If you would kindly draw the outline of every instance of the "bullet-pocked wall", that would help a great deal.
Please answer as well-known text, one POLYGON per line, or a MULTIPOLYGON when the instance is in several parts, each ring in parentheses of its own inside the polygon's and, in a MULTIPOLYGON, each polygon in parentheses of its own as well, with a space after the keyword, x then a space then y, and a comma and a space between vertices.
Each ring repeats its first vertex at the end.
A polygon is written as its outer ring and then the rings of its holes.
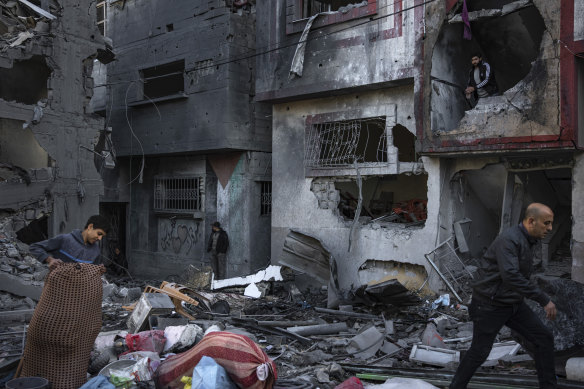
POLYGON ((93 92, 91 73, 91 66, 99 48, 104 46, 95 22, 95 4, 88 1, 74 1, 64 0, 58 2, 58 7, 50 5, 50 12, 54 14, 54 19, 37 20, 37 26, 49 28, 47 33, 36 34, 15 47, 2 44, 0 54, 0 129, 1 163, 13 166, 0 174, 0 209, 27 214, 26 218, 14 224, 15 232, 23 227, 37 217, 47 229, 35 239, 69 232, 76 228, 83 228, 88 217, 99 212, 99 197, 103 190, 103 183, 94 165, 94 155, 91 151, 104 122, 102 118, 92 115, 88 105, 93 92), (19 172, 20 179, 7 179, 6 173, 10 170, 19 172))
POLYGON ((248 4, 239 6, 220 0, 175 0, 170 7, 165 0, 141 1, 131 0, 122 3, 117 2, 109 4, 108 35, 112 39, 117 57, 107 68, 111 111, 108 105, 109 124, 114 128, 112 136, 119 156, 146 154, 150 155, 202 152, 209 150, 244 150, 269 151, 271 140, 269 121, 269 108, 262 104, 254 102, 255 88, 255 59, 246 57, 255 50, 255 6, 248 4), (235 57, 247 59, 233 61, 235 57))
MULTIPOLYGON (((432 250, 436 243, 440 186, 440 164, 437 159, 425 158, 418 163, 399 162, 398 149, 394 146, 392 129, 399 123, 411 132, 416 127, 413 118, 413 86, 404 86, 376 91, 273 105, 273 136, 273 204, 272 227, 272 258, 275 263, 281 254, 286 237, 292 229, 319 239, 331 253, 337 264, 339 286, 345 290, 361 284, 357 271, 367 260, 396 261, 428 266, 423 254, 432 250), (315 118, 329 120, 331 124, 366 118, 383 118, 385 135, 389 136, 386 143, 381 142, 381 154, 385 153, 385 159, 380 162, 349 161, 345 166, 315 168, 307 165, 312 162, 310 131, 315 127, 315 118), (371 222, 371 217, 362 218, 350 237, 352 221, 339 207, 342 201, 341 192, 347 192, 343 186, 354 186, 357 179, 357 169, 363 182, 386 181, 379 184, 384 190, 368 188, 368 198, 373 199, 373 192, 393 192, 393 199, 388 199, 388 214, 397 205, 395 201, 422 197, 427 203, 427 213, 425 223, 409 226, 398 223, 371 222), (393 185, 397 182, 408 183, 402 187, 393 185)), ((361 138, 366 138, 366 126, 362 123, 359 130, 361 138)), ((436 280, 431 280, 431 287, 437 287, 436 280)), ((362 203, 369 209, 370 201, 362 203)), ((364 210, 361 216, 367 216, 364 210)))

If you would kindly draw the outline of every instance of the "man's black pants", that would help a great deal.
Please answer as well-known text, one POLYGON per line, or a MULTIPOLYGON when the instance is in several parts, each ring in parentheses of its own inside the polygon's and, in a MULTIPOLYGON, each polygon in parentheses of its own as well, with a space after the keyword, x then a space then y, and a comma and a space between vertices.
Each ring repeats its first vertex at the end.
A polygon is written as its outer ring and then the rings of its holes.
POLYGON ((504 325, 516 331, 535 346, 534 356, 540 387, 542 389, 556 388, 557 382, 555 372, 553 335, 529 307, 523 302, 519 304, 501 307, 492 305, 473 299, 469 308, 469 315, 473 322, 473 337, 471 346, 462 360, 450 385, 450 389, 464 389, 477 369, 488 357, 497 334, 504 325))

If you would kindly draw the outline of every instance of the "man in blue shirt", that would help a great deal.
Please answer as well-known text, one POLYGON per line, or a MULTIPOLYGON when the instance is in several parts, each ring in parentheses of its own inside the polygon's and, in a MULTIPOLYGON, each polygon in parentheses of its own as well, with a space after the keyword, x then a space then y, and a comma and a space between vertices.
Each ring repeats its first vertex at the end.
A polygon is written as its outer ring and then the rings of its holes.
POLYGON ((47 263, 51 271, 64 262, 88 263, 97 265, 101 264, 100 247, 99 242, 109 231, 111 227, 108 219, 99 215, 94 215, 89 218, 83 230, 75 229, 71 233, 58 235, 50 239, 32 244, 29 249, 32 255, 34 255, 39 261, 47 263))

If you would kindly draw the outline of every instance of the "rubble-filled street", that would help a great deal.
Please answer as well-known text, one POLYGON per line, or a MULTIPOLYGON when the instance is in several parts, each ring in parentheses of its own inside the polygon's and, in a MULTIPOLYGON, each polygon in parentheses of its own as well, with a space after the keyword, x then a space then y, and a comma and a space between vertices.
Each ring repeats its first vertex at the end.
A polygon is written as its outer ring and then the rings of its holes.
MULTIPOLYGON (((336 388, 344 382, 356 376, 367 387, 385 382, 389 389, 394 378, 396 387, 426 388, 447 386, 460 359, 470 345, 473 325, 469 320, 467 306, 452 300, 449 293, 406 305, 372 304, 341 305, 338 309, 327 309, 328 288, 324 286, 302 290, 295 285, 296 273, 289 268, 272 266, 248 277, 212 281, 212 269, 187 268, 181 278, 170 280, 137 280, 125 275, 103 274, 102 326, 91 353, 87 378, 119 374, 119 380, 129 379, 124 387, 155 387, 156 366, 173 354, 188 354, 209 332, 227 332, 248 337, 275 363, 277 378, 273 388, 336 388), (135 373, 143 361, 148 367, 135 373)), ((27 246, 11 238, 11 234, 3 228, 0 243, 2 304, 0 338, 0 369, 3 384, 11 378, 22 355, 28 322, 39 298, 47 268, 27 254, 27 246)), ((492 351, 469 388, 538 388, 533 358, 519 345, 509 329, 505 327, 498 335, 492 351)), ((584 353, 572 344, 569 353, 559 353, 556 358, 558 374, 565 376, 565 363, 568 357, 584 353)), ((581 388, 584 384, 560 379, 559 388, 581 388)), ((574 337, 581 337, 581 328, 565 319, 564 325, 576 327, 574 337)))
POLYGON ((455 389, 584 388, 584 53, 584 0, 0 0, 0 389, 245 389, 298 388, 455 389))

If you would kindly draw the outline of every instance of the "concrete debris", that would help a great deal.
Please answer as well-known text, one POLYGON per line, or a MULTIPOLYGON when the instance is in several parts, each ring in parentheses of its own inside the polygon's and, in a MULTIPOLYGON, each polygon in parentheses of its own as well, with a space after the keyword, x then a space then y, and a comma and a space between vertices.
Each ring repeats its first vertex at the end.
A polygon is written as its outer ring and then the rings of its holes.
POLYGON ((350 342, 347 348, 347 352, 359 358, 367 359, 375 355, 381 347, 383 343, 384 337, 383 333, 377 330, 375 326, 372 326, 350 340, 350 342))
POLYGON ((259 271, 255 274, 244 277, 239 277, 227 279, 213 280, 211 289, 214 290, 236 286, 242 286, 249 285, 253 283, 258 283, 262 281, 282 281, 283 279, 281 273, 281 266, 276 266, 270 265, 264 270, 259 271))
POLYGON ((429 365, 446 367, 454 362, 458 363, 460 359, 460 352, 452 350, 422 345, 414 345, 410 354, 410 361, 416 362, 429 365))

